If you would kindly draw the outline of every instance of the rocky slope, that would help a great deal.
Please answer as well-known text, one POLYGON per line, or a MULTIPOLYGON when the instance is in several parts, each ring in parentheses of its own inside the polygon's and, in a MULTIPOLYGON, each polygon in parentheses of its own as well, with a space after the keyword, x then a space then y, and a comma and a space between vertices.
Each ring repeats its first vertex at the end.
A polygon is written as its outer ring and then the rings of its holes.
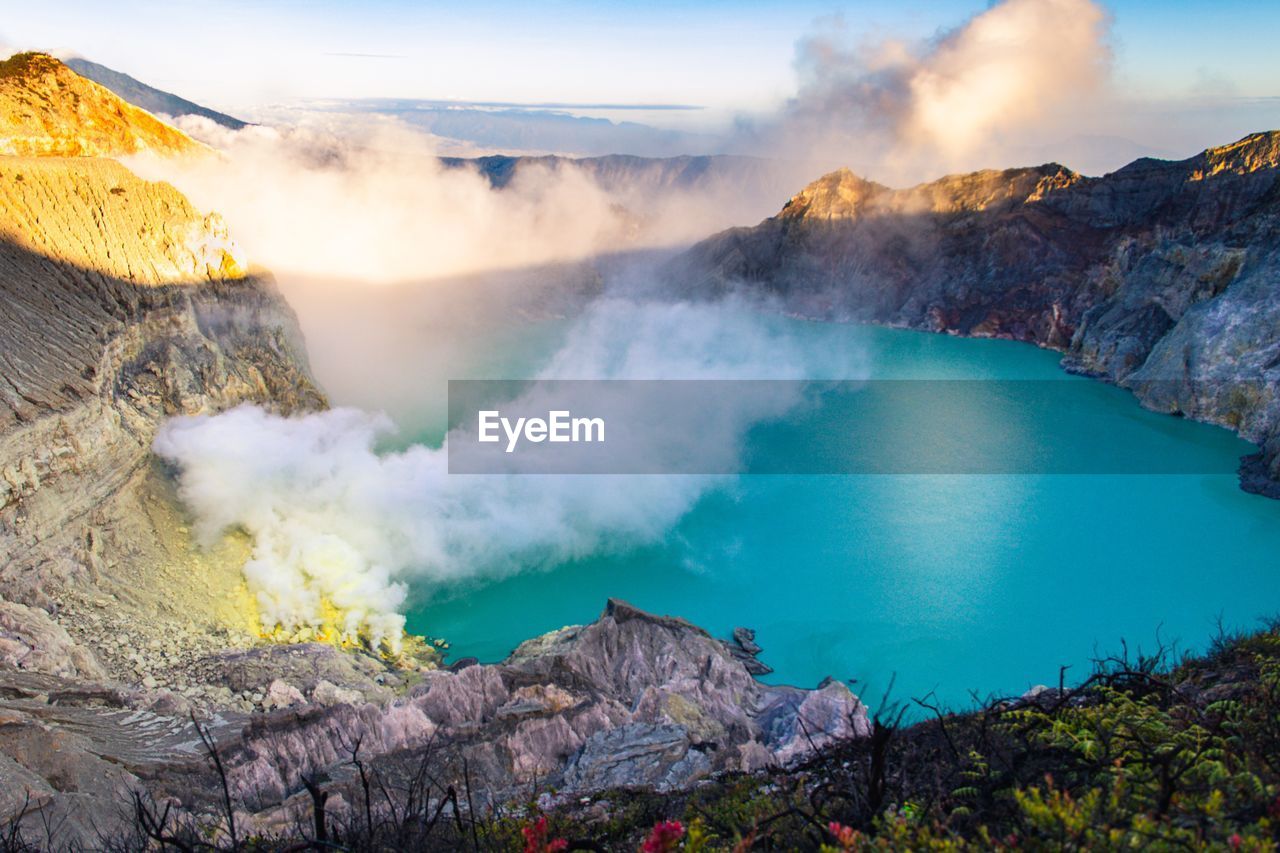
POLYGON ((683 293, 711 294, 738 287, 777 299, 784 310, 808 317, 893 324, 957 334, 1011 338, 1061 350, 1068 366, 1130 387, 1148 407, 1228 426, 1265 449, 1241 469, 1245 488, 1276 493, 1280 475, 1280 287, 1280 132, 1258 134, 1179 162, 1143 159, 1101 178, 1085 177, 1058 165, 953 176, 905 190, 890 189, 842 171, 825 176, 791 199, 779 214, 754 227, 729 230, 698 245, 671 267, 671 278, 683 293))
POLYGON ((226 549, 197 553, 149 451, 156 427, 167 415, 218 410, 244 402, 265 403, 287 412, 324 404, 310 376, 295 319, 267 276, 246 272, 220 218, 197 213, 172 186, 143 182, 113 160, 0 157, 0 515, 0 595, 4 596, 0 659, 26 668, 70 676, 132 669, 83 617, 97 610, 109 618, 142 613, 140 637, 157 632, 168 620, 252 631, 252 609, 237 595, 238 571, 226 549), (81 639, 94 649, 77 655, 56 654, 31 638, 57 629, 44 624, 50 616, 73 634, 58 643, 81 639))
MULTIPOLYGON (((503 663, 429 672, 400 698, 374 705, 324 679, 330 672, 305 665, 307 649, 269 648, 256 653, 277 677, 269 689, 279 710, 269 714, 216 716, 209 723, 242 825, 264 832, 288 828, 311 808, 303 779, 323 781, 333 814, 359 801, 357 758, 368 773, 395 789, 426 766, 435 786, 455 785, 481 807, 540 790, 564 798, 622 785, 674 789, 711 773, 790 765, 837 740, 869 733, 866 707, 841 683, 829 682, 814 691, 761 685, 727 645, 682 620, 651 615, 611 600, 601 617, 590 625, 566 628, 524 643, 503 663)), ((192 723, 158 709, 148 710, 138 692, 102 684, 0 672, 0 773, 8 783, 0 797, 0 808, 15 814, 29 793, 37 809, 24 822, 35 833, 49 820, 59 827, 58 843, 117 833, 130 821, 120 807, 138 787, 198 814, 217 810, 219 787, 192 723)))
POLYGON ((0 63, 0 155, 116 157, 149 151, 163 156, 207 154, 205 147, 141 109, 125 102, 107 89, 79 75, 54 58, 42 53, 21 53, 0 63))

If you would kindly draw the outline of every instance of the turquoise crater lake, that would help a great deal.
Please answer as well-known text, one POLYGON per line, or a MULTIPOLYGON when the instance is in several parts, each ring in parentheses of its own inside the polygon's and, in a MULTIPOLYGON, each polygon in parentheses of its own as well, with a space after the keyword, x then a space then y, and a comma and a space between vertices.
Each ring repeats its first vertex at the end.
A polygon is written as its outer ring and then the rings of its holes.
MULTIPOLYGON (((722 637, 739 625, 754 628, 773 681, 811 687, 826 676, 856 680, 867 701, 877 701, 893 677, 898 700, 933 693, 946 704, 965 705, 976 694, 1017 694, 1038 683, 1056 683, 1060 666, 1069 666, 1067 680, 1086 676, 1092 658, 1128 646, 1151 649, 1158 639, 1201 650, 1222 623, 1244 629, 1280 612, 1280 502, 1240 492, 1233 470, 1237 459, 1254 448, 1225 430, 1145 411, 1127 391, 1062 373, 1058 354, 1009 341, 965 339, 910 331, 775 319, 790 335, 812 348, 860 348, 873 379, 1043 379, 1069 383, 1070 417, 1106 424, 1126 452, 1186 455, 1186 470, 1220 470, 1222 474, 945 474, 742 476, 704 497, 656 544, 489 580, 415 588, 408 628, 450 640, 452 656, 499 660, 532 635, 596 618, 608 597, 620 597, 649 610, 683 617, 722 637)), ((472 374, 492 379, 531 376, 554 346, 558 324, 494 335, 494 347, 513 354, 507 364, 481 364, 472 374)), ((1050 417, 1017 422, 1017 440, 1031 445, 1062 439, 1050 417)), ((753 429, 747 451, 757 458, 788 437, 786 423, 753 429)), ((837 406, 825 428, 835 431, 892 429, 874 419, 852 419, 837 406)), ((946 417, 986 417, 1008 429, 996 413, 949 406, 946 417)), ((418 436, 439 443, 438 427, 418 436)))

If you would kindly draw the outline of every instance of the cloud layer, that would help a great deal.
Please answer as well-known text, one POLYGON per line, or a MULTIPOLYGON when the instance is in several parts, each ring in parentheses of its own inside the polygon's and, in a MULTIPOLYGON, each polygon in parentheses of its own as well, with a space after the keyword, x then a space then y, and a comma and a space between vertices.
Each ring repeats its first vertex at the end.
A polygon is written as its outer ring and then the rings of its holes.
POLYGON ((219 152, 217 157, 182 162, 146 156, 131 158, 128 165, 146 178, 171 181, 201 209, 220 211, 253 260, 283 277, 303 275, 367 284, 419 283, 483 272, 524 269, 587 258, 605 252, 683 244, 774 210, 786 198, 768 164, 742 164, 743 173, 707 174, 690 186, 673 180, 660 168, 629 170, 625 160, 604 171, 607 180, 569 160, 524 161, 500 190, 475 167, 452 167, 440 162, 436 139, 386 115, 308 113, 298 127, 251 126, 234 132, 198 116, 181 117, 174 123, 219 152))

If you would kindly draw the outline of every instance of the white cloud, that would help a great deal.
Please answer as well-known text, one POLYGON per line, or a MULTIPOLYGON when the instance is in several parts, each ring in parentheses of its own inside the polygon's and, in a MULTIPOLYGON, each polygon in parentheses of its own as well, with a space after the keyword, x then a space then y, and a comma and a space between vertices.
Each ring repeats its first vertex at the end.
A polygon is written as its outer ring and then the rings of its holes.
POLYGON ((1094 0, 1002 0, 949 32, 924 43, 889 38, 877 43, 853 43, 840 20, 827 21, 819 33, 801 41, 797 48, 798 91, 778 116, 753 129, 757 140, 773 150, 834 165, 849 165, 880 180, 902 183, 965 169, 1014 165, 1032 148, 1040 148, 1078 132, 1081 123, 1110 98, 1109 16, 1094 0))

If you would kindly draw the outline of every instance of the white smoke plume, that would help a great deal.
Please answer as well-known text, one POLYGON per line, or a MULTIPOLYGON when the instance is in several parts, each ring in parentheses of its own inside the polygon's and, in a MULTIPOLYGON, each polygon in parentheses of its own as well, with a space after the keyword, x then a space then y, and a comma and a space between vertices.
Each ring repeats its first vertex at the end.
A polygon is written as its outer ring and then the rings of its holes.
MULTIPOLYGON (((379 456, 374 444, 392 425, 385 417, 345 408, 294 418, 281 418, 247 406, 222 414, 170 420, 158 434, 154 451, 180 467, 180 495, 199 521, 198 532, 207 540, 230 528, 242 528, 253 538, 254 550, 244 574, 259 603, 265 628, 319 626, 325 621, 324 600, 343 611, 340 631, 395 643, 402 628, 407 581, 433 582, 535 569, 590 554, 657 540, 721 478, 704 476, 469 476, 448 474, 447 448, 416 447, 379 456)), ((609 378, 754 379, 855 376, 860 372, 858 353, 824 353, 822 365, 774 324, 736 304, 647 304, 605 299, 572 329, 542 378, 609 378)), ((678 452, 718 454, 736 446, 755 422, 780 415, 799 402, 785 387, 776 395, 759 395, 734 409, 731 417, 709 425, 695 411, 663 413, 670 434, 685 435, 691 444, 678 452)))
POLYGON ((954 29, 924 43, 891 38, 877 43, 852 43, 841 20, 830 21, 821 33, 804 40, 797 47, 798 92, 776 119, 752 130, 767 148, 834 165, 847 165, 881 180, 902 183, 961 169, 1007 166, 1011 156, 1017 162, 1040 143, 1078 131, 1079 121, 1109 97, 1109 15, 1093 0, 1002 0, 954 29))
POLYGON ((477 169, 442 165, 431 137, 381 115, 297 112, 295 127, 250 126, 234 132, 201 117, 181 117, 175 123, 219 152, 219 156, 191 162, 135 157, 128 164, 148 178, 170 180, 201 209, 222 213, 246 261, 270 269, 300 320, 316 376, 334 404, 389 411, 403 426, 408 416, 431 410, 445 378, 457 378, 479 327, 531 317, 561 316, 598 288, 601 277, 593 265, 598 254, 676 245, 772 213, 809 175, 776 176, 759 163, 760 185, 712 175, 693 187, 672 184, 680 169, 617 169, 599 178, 569 163, 521 165, 510 184, 496 190, 477 169))

